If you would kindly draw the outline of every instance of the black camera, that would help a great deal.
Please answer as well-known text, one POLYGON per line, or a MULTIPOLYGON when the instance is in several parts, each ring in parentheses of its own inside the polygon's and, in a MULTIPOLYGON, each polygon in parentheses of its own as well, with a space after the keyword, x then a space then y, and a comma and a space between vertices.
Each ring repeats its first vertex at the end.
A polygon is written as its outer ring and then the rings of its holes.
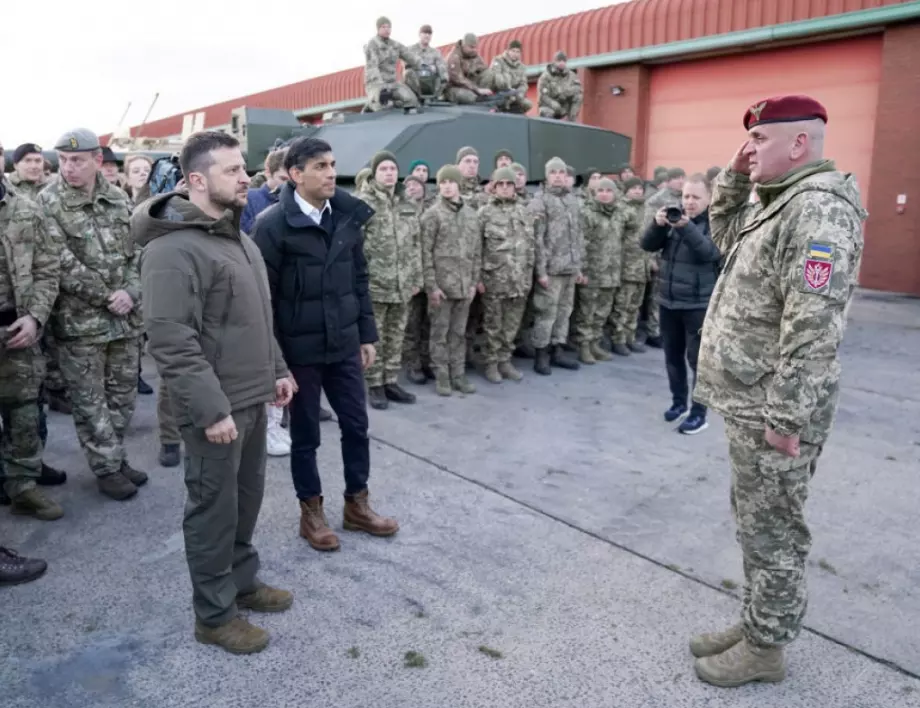
POLYGON ((669 223, 674 224, 678 223, 683 217, 685 213, 682 207, 673 206, 666 209, 666 219, 669 223))

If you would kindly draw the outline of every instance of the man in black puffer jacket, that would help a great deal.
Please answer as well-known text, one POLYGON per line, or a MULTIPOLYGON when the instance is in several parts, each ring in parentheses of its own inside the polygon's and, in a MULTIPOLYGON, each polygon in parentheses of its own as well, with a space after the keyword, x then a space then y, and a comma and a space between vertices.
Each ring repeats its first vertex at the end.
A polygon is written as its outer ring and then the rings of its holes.
POLYGON ((704 175, 694 175, 685 182, 682 195, 682 215, 672 214, 670 221, 667 206, 659 209, 641 240, 642 249, 651 252, 661 252, 658 300, 667 370, 673 405, 663 414, 667 423, 686 417, 677 429, 684 434, 696 434, 707 427, 705 406, 694 401, 688 415, 687 402, 690 394, 686 365, 688 361, 695 379, 702 326, 710 298, 719 274, 720 253, 710 237, 708 207, 711 196, 709 184, 704 175))

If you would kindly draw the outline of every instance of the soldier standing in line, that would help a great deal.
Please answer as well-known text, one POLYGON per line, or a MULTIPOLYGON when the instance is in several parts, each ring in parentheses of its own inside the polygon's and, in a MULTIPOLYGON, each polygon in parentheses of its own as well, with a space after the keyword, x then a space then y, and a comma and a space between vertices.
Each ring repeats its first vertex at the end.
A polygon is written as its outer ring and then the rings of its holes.
POLYGON ((430 352, 436 379, 437 394, 450 397, 452 389, 465 394, 475 393, 475 388, 465 376, 465 335, 470 304, 477 292, 484 292, 480 280, 482 264, 482 246, 476 211, 460 197, 459 186, 462 179, 460 171, 452 165, 446 165, 439 170, 437 177, 440 199, 422 216, 422 255, 425 290, 429 297, 431 326, 430 352))
POLYGON ((104 179, 101 173, 102 154, 96 134, 82 128, 65 133, 56 143, 61 176, 40 193, 38 202, 45 214, 47 228, 54 233, 55 241, 62 244, 60 290, 53 316, 54 334, 60 345, 62 371, 73 406, 73 416, 77 434, 102 493, 118 501, 132 497, 147 480, 147 474, 128 465, 123 439, 135 407, 142 324, 140 313, 140 281, 137 252, 129 232, 128 195, 104 179))
POLYGON ((508 166, 515 172, 515 189, 518 203, 525 205, 529 204, 531 197, 529 190, 527 188, 527 170, 522 164, 514 162, 508 166))
POLYGON ((510 167, 514 162, 513 154, 507 149, 501 149, 494 155, 494 169, 501 169, 505 167, 510 167))
POLYGON ((482 238, 483 328, 485 335, 485 378, 493 383, 501 383, 504 378, 519 382, 523 375, 511 363, 515 339, 520 328, 533 280, 535 237, 532 217, 524 205, 518 202, 515 186, 516 173, 509 166, 494 171, 492 179, 495 193, 490 202, 479 211, 479 228, 482 238))
POLYGON ((645 349, 635 341, 639 310, 649 274, 649 256, 640 246, 641 232, 640 225, 644 216, 644 187, 640 178, 632 178, 624 183, 625 194, 624 205, 631 214, 634 228, 624 228, 622 258, 622 268, 620 282, 614 294, 614 303, 608 322, 611 333, 612 350, 615 355, 628 356, 633 352, 641 352, 645 349))
MULTIPOLYGON (((417 57, 419 68, 428 66, 432 70, 435 87, 429 94, 436 98, 440 96, 448 80, 447 64, 441 52, 438 48, 431 46, 431 41, 433 32, 431 25, 425 24, 419 29, 419 42, 409 47, 409 51, 417 57)), ((404 74, 404 82, 419 98, 427 94, 421 83, 418 71, 410 67, 406 67, 404 74)))
POLYGON ((480 160, 477 150, 472 147, 466 146, 459 149, 456 156, 456 165, 462 175, 462 180, 459 186, 461 199, 476 211, 488 202, 489 197, 485 192, 480 182, 479 170, 480 160))
POLYGON ((387 409, 389 401, 413 404, 417 398, 399 385, 398 377, 402 368, 403 346, 411 298, 420 291, 422 281, 419 219, 415 205, 407 201, 398 182, 398 163, 393 153, 382 151, 374 155, 371 162, 372 175, 357 195, 376 211, 364 227, 365 240, 364 247, 370 278, 369 289, 379 336, 376 361, 365 371, 370 406, 379 410, 387 409))
POLYGON ((862 228, 866 215, 854 175, 838 172, 833 161, 823 158, 827 113, 822 105, 808 96, 786 96, 766 99, 750 107, 742 120, 749 137, 716 180, 710 209, 713 240, 726 258, 703 327, 699 361, 699 384, 694 398, 724 415, 732 474, 732 510, 737 526, 745 579, 740 622, 725 632, 695 637, 690 643, 700 679, 718 686, 737 686, 754 681, 781 681, 786 673, 784 647, 799 636, 807 607, 806 564, 812 538, 803 512, 810 484, 834 422, 840 391, 839 351, 865 247, 862 228), (759 204, 748 204, 752 186, 759 195, 759 204))
POLYGON ((492 79, 491 88, 497 92, 515 92, 502 100, 496 108, 500 112, 525 114, 532 109, 533 104, 526 96, 528 88, 526 68, 522 61, 522 45, 520 41, 515 39, 510 41, 507 50, 493 59, 490 68, 492 79))
POLYGON ((377 33, 364 47, 365 59, 365 87, 370 111, 380 111, 385 103, 394 103, 397 107, 408 108, 418 107, 419 103, 416 93, 404 83, 397 81, 397 60, 402 59, 408 67, 416 69, 420 66, 416 56, 403 45, 390 38, 391 24, 389 18, 381 17, 376 21, 377 33), (388 98, 381 95, 384 91, 388 94, 388 98))
POLYGON ((45 185, 45 181, 43 172, 44 160, 40 147, 34 143, 25 143, 18 146, 13 153, 14 173, 10 176, 9 181, 16 193, 34 201, 45 185))
POLYGON ((582 363, 593 364, 598 360, 608 361, 613 357, 600 346, 604 326, 613 308, 614 295, 620 284, 624 234, 638 231, 638 219, 634 210, 620 206, 617 202, 615 183, 606 177, 597 182, 596 193, 582 206, 582 221, 585 243, 584 275, 587 279, 587 284, 578 286, 577 304, 574 318, 575 326, 575 340, 579 347, 579 358, 582 363))
MULTIPOLYGON (((403 360, 407 373, 407 377, 412 383, 423 385, 430 379, 435 379, 430 364, 429 344, 430 334, 430 321, 428 315, 427 295, 421 290, 410 299, 403 351, 403 360)), ((405 192, 408 200, 415 205, 419 218, 426 210, 424 182, 414 174, 410 174, 403 181, 405 192)))
POLYGON ((546 189, 530 203, 528 208, 535 220, 535 276, 537 284, 534 289, 534 303, 535 319, 532 336, 536 355, 534 369, 540 375, 551 375, 551 365, 574 370, 580 368, 578 363, 564 354, 563 347, 568 338, 570 318, 574 307, 575 285, 587 283, 581 272, 584 254, 584 243, 578 201, 567 185, 567 166, 561 158, 554 157, 545 164, 546 189))
POLYGON ((58 233, 46 229, 39 207, 26 197, 12 192, 0 184, 0 230, 4 247, 0 249, 0 411, 2 415, 4 440, 2 446, 3 492, 11 501, 13 514, 29 515, 42 520, 56 520, 64 514, 58 503, 47 498, 36 485, 42 473, 42 440, 40 432, 40 390, 44 376, 44 363, 38 344, 41 329, 46 325, 58 293, 61 244, 56 240, 58 233))
POLYGON ((554 57, 554 61, 548 65, 538 80, 538 89, 539 113, 541 117, 565 120, 576 122, 583 100, 583 87, 575 72, 567 69, 567 55, 562 51, 558 51, 554 57))
POLYGON ((475 34, 467 33, 454 47, 447 58, 448 84, 444 92, 445 99, 458 104, 474 104, 482 97, 487 97, 493 95, 491 88, 492 82, 491 72, 478 52, 478 39, 475 34))

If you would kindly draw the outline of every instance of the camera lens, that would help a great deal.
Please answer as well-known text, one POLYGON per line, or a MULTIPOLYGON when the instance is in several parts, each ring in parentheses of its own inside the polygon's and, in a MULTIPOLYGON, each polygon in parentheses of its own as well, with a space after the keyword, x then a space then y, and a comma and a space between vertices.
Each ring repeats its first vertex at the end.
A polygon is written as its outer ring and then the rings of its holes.
POLYGON ((667 221, 671 223, 675 223, 679 222, 683 215, 682 209, 675 207, 669 207, 666 211, 666 217, 667 221))

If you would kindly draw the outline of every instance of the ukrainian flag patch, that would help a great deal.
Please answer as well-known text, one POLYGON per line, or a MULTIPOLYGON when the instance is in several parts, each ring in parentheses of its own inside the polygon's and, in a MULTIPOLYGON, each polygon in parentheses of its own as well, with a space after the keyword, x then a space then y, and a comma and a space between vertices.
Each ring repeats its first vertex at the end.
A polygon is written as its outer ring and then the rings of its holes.
POLYGON ((834 246, 824 243, 814 242, 810 242, 808 246, 808 258, 823 261, 831 261, 833 258, 834 250, 834 246))

